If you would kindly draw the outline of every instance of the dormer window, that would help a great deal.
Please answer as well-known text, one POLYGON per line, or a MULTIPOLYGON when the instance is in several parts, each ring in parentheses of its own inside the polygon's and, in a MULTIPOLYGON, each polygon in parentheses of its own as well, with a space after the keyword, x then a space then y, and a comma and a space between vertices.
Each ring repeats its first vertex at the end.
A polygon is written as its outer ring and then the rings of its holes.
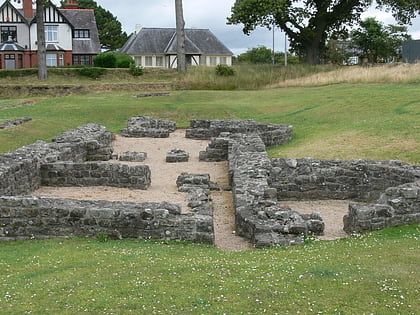
POLYGON ((73 33, 73 38, 90 38, 90 31, 87 29, 75 29, 73 33))
POLYGON ((45 28, 45 38, 46 42, 58 42, 58 26, 54 25, 46 25, 45 28))
POLYGON ((1 42, 12 41, 16 42, 17 40, 17 27, 15 26, 1 26, 0 30, 1 32, 1 42))

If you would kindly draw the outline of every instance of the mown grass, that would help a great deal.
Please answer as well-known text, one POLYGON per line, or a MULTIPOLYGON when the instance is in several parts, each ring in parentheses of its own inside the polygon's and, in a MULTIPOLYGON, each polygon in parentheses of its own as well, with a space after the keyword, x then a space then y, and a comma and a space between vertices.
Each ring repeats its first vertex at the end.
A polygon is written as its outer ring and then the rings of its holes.
MULTIPOLYGON (((172 91, 168 97, 137 98, 132 97, 142 91, 80 95, 57 98, 50 98, 31 106, 0 110, 0 119, 15 119, 19 117, 32 117, 32 121, 13 129, 1 130, 0 135, 0 152, 12 150, 40 139, 48 141, 57 135, 67 130, 89 122, 97 122, 116 132, 121 131, 129 117, 140 115, 149 115, 164 119, 175 120, 180 127, 188 127, 190 119, 209 118, 225 119, 230 118, 244 119, 251 118, 267 123, 289 124, 294 126, 294 138, 289 144, 269 150, 270 156, 330 158, 352 159, 356 158, 385 159, 398 159, 412 163, 420 163, 420 88, 416 85, 378 84, 369 85, 335 85, 319 87, 276 89, 249 91, 172 91)), ((8 99, 0 102, 0 107, 20 103, 25 100, 8 99)))
POLYGON ((418 314, 420 283, 418 262, 420 258, 419 244, 420 226, 407 226, 389 229, 362 236, 334 241, 318 241, 291 248, 280 247, 242 252, 224 252, 207 245, 154 241, 131 240, 100 242, 94 239, 83 239, 18 241, 0 244, 0 302, 2 314, 191 314, 414 314, 418 314))

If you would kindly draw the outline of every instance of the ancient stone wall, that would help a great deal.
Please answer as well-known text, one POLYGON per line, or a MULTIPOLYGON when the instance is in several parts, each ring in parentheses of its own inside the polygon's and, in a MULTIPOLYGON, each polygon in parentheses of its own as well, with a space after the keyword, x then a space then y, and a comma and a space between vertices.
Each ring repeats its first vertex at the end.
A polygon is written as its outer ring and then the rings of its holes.
POLYGON ((123 164, 100 162, 79 163, 67 162, 59 162, 41 165, 41 186, 57 186, 61 187, 82 186, 107 186, 138 189, 146 190, 151 185, 151 172, 148 165, 142 165, 130 166, 123 164))
POLYGON ((288 125, 263 124, 251 119, 247 120, 218 120, 215 119, 211 120, 190 120, 190 128, 186 130, 186 137, 194 139, 208 140, 214 137, 219 137, 223 133, 227 132, 233 134, 237 133, 244 134, 258 134, 261 138, 267 147, 277 146, 286 143, 292 139, 293 127, 288 125))
POLYGON ((0 154, 0 196, 5 195, 10 196, 23 194, 27 194, 39 188, 41 183, 40 169, 42 164, 53 163, 59 161, 73 161, 82 162, 88 160, 109 160, 112 154, 112 149, 109 145, 115 136, 104 127, 97 124, 89 124, 67 132, 53 139, 54 143, 47 143, 43 141, 38 141, 35 143, 4 154, 0 154))
POLYGON ((61 145, 61 151, 65 150, 66 148, 71 151, 73 155, 70 160, 77 162, 92 161, 107 161, 111 159, 113 151, 111 145, 112 141, 115 139, 115 135, 103 126, 94 123, 90 123, 66 132, 61 135, 54 138, 53 142, 61 145))
POLYGON ((144 203, 92 201, 39 197, 18 196, 31 193, 42 185, 57 186, 80 186, 101 185, 142 189, 149 187, 151 180, 150 168, 146 165, 129 166, 123 164, 100 162, 85 162, 89 160, 109 160, 112 154, 111 143, 115 136, 102 126, 95 124, 89 124, 65 133, 55 138, 53 143, 38 142, 15 151, 0 155, 0 229, 0 240, 8 240, 24 238, 31 238, 85 236, 97 236, 102 234, 119 238, 129 237, 185 240, 212 244, 214 240, 213 221, 213 211, 209 188, 188 192, 188 203, 192 210, 192 214, 181 214, 179 205, 164 203, 144 203))
POLYGON ((276 190, 269 186, 268 181, 271 168, 271 162, 266 152, 261 138, 257 134, 249 135, 236 134, 231 136, 229 147, 229 169, 235 208, 236 230, 238 234, 250 240, 257 246, 270 246, 278 244, 286 245, 301 244, 304 240, 304 236, 310 233, 323 234, 324 225, 319 214, 315 214, 304 216, 288 208, 278 207, 276 190))
POLYGON ((389 188, 382 194, 376 204, 360 205, 362 204, 351 204, 349 208, 349 213, 344 218, 344 230, 348 233, 357 233, 375 230, 402 225, 415 224, 420 222, 420 181, 415 183, 411 183, 389 188))
POLYGON ((93 237, 103 235, 118 238, 140 238, 171 239, 182 240, 212 244, 214 239, 212 216, 197 214, 180 214, 180 206, 167 203, 143 203, 96 201, 88 201, 39 197, 17 196, 1 196, 0 201, 0 240, 7 240, 31 238, 60 237, 85 236, 93 237))
POLYGON ((279 200, 302 200, 325 199, 347 199, 363 201, 374 201, 389 187, 394 187, 406 183, 414 182, 420 178, 420 167, 412 166, 400 161, 388 161, 354 160, 347 161, 339 160, 318 160, 310 158, 294 159, 277 158, 272 160, 272 169, 270 173, 269 185, 277 190, 277 196, 279 200))
POLYGON ((122 130, 121 134, 126 137, 141 137, 162 138, 166 138, 170 136, 168 135, 176 130, 176 123, 172 121, 159 119, 155 119, 154 117, 146 116, 139 116, 137 117, 133 117, 128 120, 127 127, 122 130))

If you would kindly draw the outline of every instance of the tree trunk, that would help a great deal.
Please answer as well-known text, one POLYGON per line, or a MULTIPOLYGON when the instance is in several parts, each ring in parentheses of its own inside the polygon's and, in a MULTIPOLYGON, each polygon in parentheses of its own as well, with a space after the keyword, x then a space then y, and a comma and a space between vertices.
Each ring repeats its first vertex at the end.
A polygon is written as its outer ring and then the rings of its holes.
POLYGON ((313 41, 306 46, 306 53, 305 55, 307 63, 313 65, 317 65, 321 63, 322 51, 320 47, 320 45, 317 41, 313 41))
POLYGON ((36 12, 37 30, 38 64, 38 80, 46 80, 48 76, 46 62, 46 50, 45 39, 44 16, 44 5, 43 0, 36 0, 36 12))
POLYGON ((185 33, 184 29, 185 25, 183 14, 182 0, 175 0, 176 14, 176 26, 177 48, 177 68, 179 72, 185 72, 186 70, 186 66, 185 43, 185 33))

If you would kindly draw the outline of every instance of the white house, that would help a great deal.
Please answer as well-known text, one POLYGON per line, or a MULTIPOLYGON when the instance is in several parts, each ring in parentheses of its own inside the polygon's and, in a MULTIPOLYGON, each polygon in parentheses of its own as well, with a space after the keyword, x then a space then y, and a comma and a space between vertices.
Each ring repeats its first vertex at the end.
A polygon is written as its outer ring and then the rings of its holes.
MULTIPOLYGON (((121 49, 121 52, 130 55, 135 61, 138 66, 148 67, 177 68, 177 54, 176 49, 177 45, 176 32, 176 28, 142 28, 138 25, 136 30, 121 49)), ((232 58, 233 54, 209 29, 185 29, 185 47, 187 64, 196 66, 201 65, 209 66, 224 65, 232 65, 232 58)))

